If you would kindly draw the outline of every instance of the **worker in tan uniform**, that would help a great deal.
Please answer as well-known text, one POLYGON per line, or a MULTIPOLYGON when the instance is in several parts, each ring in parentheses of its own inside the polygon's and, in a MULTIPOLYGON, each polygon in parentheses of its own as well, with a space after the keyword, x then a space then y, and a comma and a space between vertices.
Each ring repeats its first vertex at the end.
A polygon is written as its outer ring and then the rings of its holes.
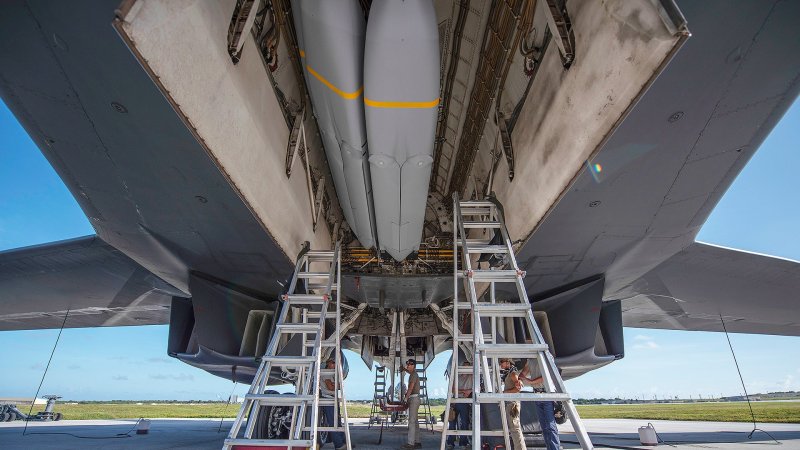
POLYGON ((420 381, 416 369, 416 362, 413 358, 406 361, 405 369, 409 374, 408 384, 404 399, 408 406, 408 438, 406 443, 400 448, 407 450, 417 448, 421 448, 419 429, 418 412, 420 404, 420 400, 419 396, 420 390, 420 381))
MULTIPOLYGON (((525 442, 521 427, 520 416, 520 401, 506 401, 505 406, 507 422, 510 436, 513 442, 514 450, 526 450, 525 442)), ((501 372, 501 378, 504 388, 503 393, 516 393, 520 392, 522 385, 519 379, 517 369, 510 358, 501 358, 499 361, 501 372)))

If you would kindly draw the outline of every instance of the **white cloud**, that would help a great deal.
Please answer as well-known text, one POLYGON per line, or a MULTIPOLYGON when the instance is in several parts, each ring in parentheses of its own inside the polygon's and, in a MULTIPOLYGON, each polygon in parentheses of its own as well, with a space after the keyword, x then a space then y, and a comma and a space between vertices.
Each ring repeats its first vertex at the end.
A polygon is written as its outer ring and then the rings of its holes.
POLYGON ((175 374, 169 374, 157 373, 155 374, 150 374, 149 377, 156 380, 165 380, 170 379, 180 381, 191 381, 195 379, 192 375, 183 373, 175 374))
POLYGON ((787 374, 782 382, 778 383, 782 391, 792 391, 800 388, 798 385, 800 385, 792 374, 787 374))
POLYGON ((660 347, 655 341, 653 337, 646 335, 639 334, 634 337, 634 341, 636 342, 633 346, 634 349, 656 349, 660 347))
POLYGON ((635 349, 656 349, 661 347, 658 344, 653 341, 644 341, 642 342, 637 344, 632 347, 635 349))

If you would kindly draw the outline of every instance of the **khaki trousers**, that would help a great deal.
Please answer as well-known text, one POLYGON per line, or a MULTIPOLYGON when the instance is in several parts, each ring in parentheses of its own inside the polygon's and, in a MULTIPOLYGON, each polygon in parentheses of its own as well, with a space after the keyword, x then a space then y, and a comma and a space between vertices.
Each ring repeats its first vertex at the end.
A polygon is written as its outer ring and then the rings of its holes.
POLYGON ((505 402, 505 408, 509 432, 509 433, 513 443, 514 450, 526 450, 525 441, 522 433, 519 413, 516 418, 511 418, 511 409, 515 404, 517 411, 521 411, 519 402, 505 402))
POLYGON ((408 438, 407 443, 410 445, 420 442, 419 429, 418 412, 420 404, 419 396, 413 396, 409 398, 408 405, 409 405, 408 414, 408 438))

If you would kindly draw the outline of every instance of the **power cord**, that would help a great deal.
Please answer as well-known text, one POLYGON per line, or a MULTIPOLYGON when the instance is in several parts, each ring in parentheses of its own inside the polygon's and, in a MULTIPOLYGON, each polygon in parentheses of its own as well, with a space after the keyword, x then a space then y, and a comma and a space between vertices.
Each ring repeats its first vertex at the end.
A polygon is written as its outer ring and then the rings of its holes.
POLYGON ((775 438, 768 432, 757 427, 756 419, 752 407, 740 369, 727 329, 723 318, 721 314, 719 314, 720 320, 728 343, 730 348, 745 396, 751 415, 753 426, 753 430, 747 435, 748 439, 752 439, 753 434, 757 431, 760 431, 766 434, 779 445, 783 444, 775 438))
POLYGON ((676 447, 677 446, 673 444, 666 441, 659 435, 654 426, 652 423, 648 422, 648 426, 652 428, 656 436, 657 440, 664 444, 668 445, 672 447, 676 447))
POLYGON ((234 384, 230 394, 229 395, 228 400, 226 404, 223 408, 222 414, 221 414, 219 426, 218 430, 218 434, 221 430, 225 415, 226 415, 228 407, 231 403, 231 399, 234 392, 237 386, 238 381, 234 381, 234 384))
POLYGON ((128 431, 124 433, 117 433, 116 435, 104 436, 82 436, 67 432, 36 432, 28 433, 28 435, 66 435, 81 439, 93 439, 98 440, 107 439, 128 438, 132 437, 131 434, 136 429, 139 424, 144 418, 139 417, 135 423, 132 428, 128 431))
POLYGON ((60 328, 55 342, 46 366, 43 373, 39 384, 30 407, 29 412, 25 421, 25 426, 23 430, 23 436, 26 435, 29 420, 33 410, 35 402, 39 395, 42 386, 44 381, 58 344, 71 309, 67 308, 66 312, 60 328))

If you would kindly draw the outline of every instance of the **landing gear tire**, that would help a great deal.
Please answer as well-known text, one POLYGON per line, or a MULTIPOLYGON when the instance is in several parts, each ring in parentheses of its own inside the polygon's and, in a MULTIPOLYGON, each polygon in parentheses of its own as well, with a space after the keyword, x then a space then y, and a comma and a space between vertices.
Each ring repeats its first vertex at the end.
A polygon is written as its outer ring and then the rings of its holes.
MULTIPOLYGON (((258 439, 288 439, 289 435, 289 429, 291 425, 292 407, 272 406, 261 406, 259 409, 258 418, 254 428, 253 438, 258 439)), ((276 391, 268 390, 265 394, 279 394, 276 391)))
POLYGON ((59 421, 62 420, 63 416, 62 413, 55 413, 53 417, 54 422, 55 421, 59 421))
POLYGON ((2 413, 2 416, 0 416, 0 421, 5 422, 11 421, 10 420, 10 416, 12 416, 8 413, 2 413))

